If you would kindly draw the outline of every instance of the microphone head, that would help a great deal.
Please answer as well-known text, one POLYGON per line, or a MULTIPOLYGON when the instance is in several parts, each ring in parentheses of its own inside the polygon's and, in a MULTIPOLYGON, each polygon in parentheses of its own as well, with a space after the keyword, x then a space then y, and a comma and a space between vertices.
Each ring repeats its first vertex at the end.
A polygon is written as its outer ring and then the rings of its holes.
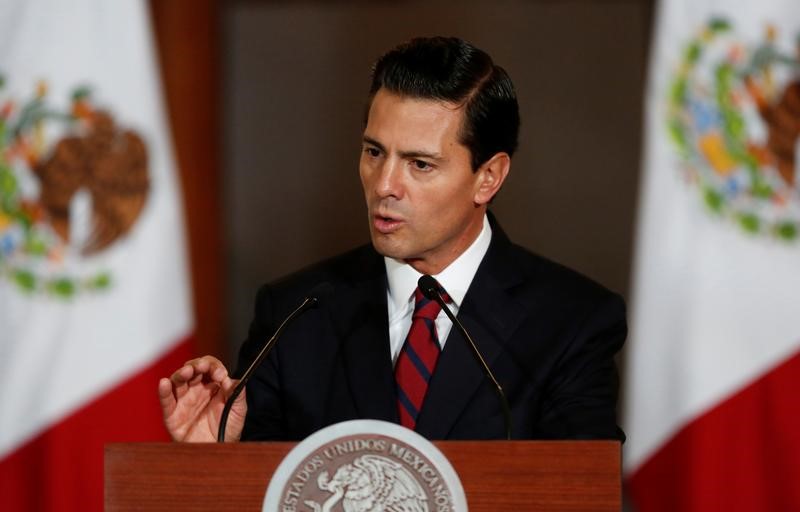
POLYGON ((418 281, 418 286, 423 295, 430 300, 435 300, 440 296, 438 291, 441 287, 436 279, 429 275, 425 274, 420 277, 418 281))
POLYGON ((319 302, 320 297, 325 297, 331 294, 333 290, 333 286, 327 281, 324 281, 319 283, 310 290, 306 295, 305 300, 309 301, 311 302, 310 306, 316 306, 319 302))

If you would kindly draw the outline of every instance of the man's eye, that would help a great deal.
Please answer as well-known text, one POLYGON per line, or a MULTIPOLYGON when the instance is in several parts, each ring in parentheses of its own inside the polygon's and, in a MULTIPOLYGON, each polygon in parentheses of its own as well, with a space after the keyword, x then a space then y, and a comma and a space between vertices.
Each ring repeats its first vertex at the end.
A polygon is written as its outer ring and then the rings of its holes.
POLYGON ((381 151, 376 148, 370 147, 368 147, 363 150, 369 155, 369 156, 374 158, 380 156, 380 152, 381 151))
POLYGON ((421 160, 413 160, 412 163, 416 169, 421 170, 429 170, 433 167, 429 163, 421 160))

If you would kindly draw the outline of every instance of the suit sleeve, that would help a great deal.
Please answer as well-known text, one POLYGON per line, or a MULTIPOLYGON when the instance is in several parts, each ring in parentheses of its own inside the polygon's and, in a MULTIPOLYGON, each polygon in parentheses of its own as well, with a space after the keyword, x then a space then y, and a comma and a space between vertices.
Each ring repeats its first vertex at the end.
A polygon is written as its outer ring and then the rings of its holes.
POLYGON ((616 416, 619 382, 618 373, 614 358, 621 348, 627 335, 624 301, 618 296, 609 294, 578 323, 574 334, 553 372, 553 376, 548 384, 543 402, 540 428, 547 436, 577 439, 618 439, 623 442, 626 436, 617 424, 616 416))
MULTIPOLYGON (((280 383, 277 350, 277 345, 252 376, 246 387, 246 397, 248 408, 241 440, 282 440, 286 438, 286 431, 280 383)), ((241 376, 273 333, 276 327, 273 315, 271 291, 268 286, 262 286, 256 296, 254 316, 249 328, 248 337, 240 349, 236 376, 241 376)))

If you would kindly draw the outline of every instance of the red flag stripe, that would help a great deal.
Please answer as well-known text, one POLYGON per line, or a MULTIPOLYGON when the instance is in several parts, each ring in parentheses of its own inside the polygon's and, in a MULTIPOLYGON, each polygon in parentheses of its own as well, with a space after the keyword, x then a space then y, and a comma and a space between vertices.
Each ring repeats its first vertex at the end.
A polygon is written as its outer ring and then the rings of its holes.
POLYGON ((629 494, 638 512, 800 510, 800 389, 800 351, 752 384, 690 423, 645 462, 627 481, 629 494))
POLYGON ((150 366, 78 410, 4 458, 0 462, 0 509, 11 512, 46 511, 52 510, 81 512, 103 510, 103 451, 105 443, 120 442, 170 440, 164 427, 157 395, 157 383, 159 378, 170 374, 192 356, 191 341, 187 338, 150 366))

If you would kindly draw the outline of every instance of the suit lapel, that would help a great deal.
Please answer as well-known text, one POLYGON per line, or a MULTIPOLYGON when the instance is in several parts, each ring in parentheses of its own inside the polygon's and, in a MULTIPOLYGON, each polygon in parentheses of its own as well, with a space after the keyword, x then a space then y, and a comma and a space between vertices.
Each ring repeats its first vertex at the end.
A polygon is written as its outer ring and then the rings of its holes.
POLYGON ((376 256, 375 261, 370 261, 363 274, 364 278, 351 287, 347 287, 337 291, 333 317, 341 341, 344 368, 359 417, 397 422, 398 418, 395 403, 395 388, 388 335, 385 274, 382 258, 376 256))
MULTIPOLYGON (((474 278, 458 314, 458 318, 470 334, 490 368, 497 357, 524 317, 524 311, 508 291, 522 279, 505 254, 510 243, 500 228, 494 224, 492 243, 474 278)), ((417 432, 430 439, 445 439, 478 388, 483 385, 491 385, 458 329, 453 325, 434 373, 417 424, 417 432)), ((496 375, 502 387, 502 376, 496 375)))

